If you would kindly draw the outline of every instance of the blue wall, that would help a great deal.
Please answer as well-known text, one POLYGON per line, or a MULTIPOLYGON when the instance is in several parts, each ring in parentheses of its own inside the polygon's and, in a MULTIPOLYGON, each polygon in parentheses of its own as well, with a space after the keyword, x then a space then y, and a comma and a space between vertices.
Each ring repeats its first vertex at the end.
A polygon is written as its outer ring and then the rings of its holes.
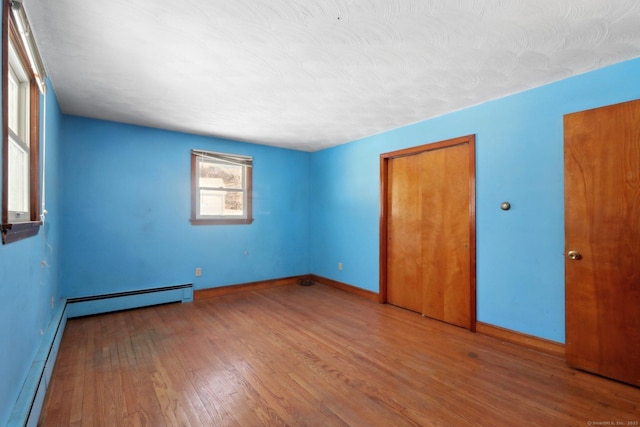
MULTIPOLYGON (((55 95, 50 84, 47 97, 46 126, 46 194, 48 214, 44 225, 37 236, 6 245, 0 245, 0 425, 6 424, 23 383, 41 341, 41 331, 46 331, 52 316, 51 297, 57 305, 59 297, 60 217, 60 187, 61 175, 59 159, 59 128, 61 116, 55 95)), ((44 118, 41 111, 41 131, 44 132, 44 118)))
POLYGON ((309 273, 308 175, 310 154, 308 153, 83 118, 64 116, 62 125, 64 178, 63 256, 62 261, 63 295, 73 297, 149 288, 159 286, 192 283, 198 289, 299 275, 309 273), (189 222, 191 201, 190 150, 194 148, 253 156, 253 210, 255 221, 250 225, 194 226, 189 222), (196 267, 202 267, 202 276, 197 278, 194 274, 196 267))
POLYGON ((198 289, 312 273, 378 292, 379 154, 468 134, 477 134, 477 264, 478 320, 563 343, 564 339, 563 133, 562 114, 640 98, 640 58, 594 72, 315 153, 306 153, 90 119, 61 115, 52 90, 47 102, 47 222, 38 237, 0 247, 0 425, 5 423, 51 316, 50 297, 90 295, 193 282, 198 289), (254 223, 250 225, 218 226, 191 226, 190 221, 190 150, 194 148, 254 156, 254 223), (499 210, 499 203, 506 200, 514 206, 507 212, 499 210), (196 266, 203 269, 202 278, 193 277, 196 266))
POLYGON ((312 208, 310 212, 311 234, 311 269, 313 273, 377 292, 379 284, 379 154, 469 134, 476 134, 477 198, 477 317, 480 321, 564 343, 563 114, 640 98, 640 58, 542 87, 315 153, 311 157, 311 176, 312 208), (499 209, 501 201, 510 201, 512 209, 506 212, 499 209), (337 262, 343 262, 343 271, 338 271, 337 262))

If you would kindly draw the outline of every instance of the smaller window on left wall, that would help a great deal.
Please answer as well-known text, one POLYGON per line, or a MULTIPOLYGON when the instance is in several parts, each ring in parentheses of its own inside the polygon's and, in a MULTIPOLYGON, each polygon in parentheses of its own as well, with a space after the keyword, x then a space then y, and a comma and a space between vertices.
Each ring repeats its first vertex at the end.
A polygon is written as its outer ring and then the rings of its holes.
POLYGON ((45 91, 44 81, 45 77, 44 69, 23 8, 21 3, 8 0, 3 0, 2 37, 2 112, 3 116, 2 163, 2 243, 11 243, 37 234, 41 225, 40 210, 40 143, 39 114, 41 97, 39 93, 45 91))

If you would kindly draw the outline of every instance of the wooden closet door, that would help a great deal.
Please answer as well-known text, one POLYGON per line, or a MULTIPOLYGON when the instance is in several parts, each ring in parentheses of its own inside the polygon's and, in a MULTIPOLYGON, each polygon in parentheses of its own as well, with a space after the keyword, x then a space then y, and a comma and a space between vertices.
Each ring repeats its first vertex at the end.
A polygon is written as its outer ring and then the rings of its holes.
POLYGON ((471 185, 474 159, 472 136, 419 147, 411 150, 388 154, 386 169, 386 212, 384 220, 386 225, 386 254, 386 301, 433 318, 470 329, 474 328, 475 319, 474 246, 473 238, 474 199, 471 185))
POLYGON ((463 144, 424 153, 422 165, 422 203, 423 219, 421 232, 422 236, 422 255, 424 264, 422 310, 423 315, 470 329, 470 301, 469 284, 470 280, 469 225, 469 201, 468 148, 463 144))
POLYGON ((422 293, 424 268, 422 252, 422 205, 421 154, 395 158, 389 163, 389 177, 388 184, 390 213, 389 217, 388 274, 388 288, 387 301, 391 304, 421 313, 422 309, 422 293))
POLYGON ((565 225, 566 259, 565 263, 566 321, 566 359, 568 364, 605 376, 640 386, 640 100, 567 115, 564 120, 565 132, 565 225))

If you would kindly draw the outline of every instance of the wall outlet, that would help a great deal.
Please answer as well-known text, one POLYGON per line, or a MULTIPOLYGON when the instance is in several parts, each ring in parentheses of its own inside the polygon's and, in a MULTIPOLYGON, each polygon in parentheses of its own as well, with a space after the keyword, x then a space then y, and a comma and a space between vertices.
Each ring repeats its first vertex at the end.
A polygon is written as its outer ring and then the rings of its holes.
POLYGON ((52 310, 55 306, 55 303, 54 296, 51 296, 51 308, 52 310))
POLYGON ((338 262, 338 270, 341 270, 339 271, 343 270, 343 266, 341 262, 338 262))
POLYGON ((195 275, 196 277, 200 277, 202 274, 202 269, 199 267, 195 269, 195 275))

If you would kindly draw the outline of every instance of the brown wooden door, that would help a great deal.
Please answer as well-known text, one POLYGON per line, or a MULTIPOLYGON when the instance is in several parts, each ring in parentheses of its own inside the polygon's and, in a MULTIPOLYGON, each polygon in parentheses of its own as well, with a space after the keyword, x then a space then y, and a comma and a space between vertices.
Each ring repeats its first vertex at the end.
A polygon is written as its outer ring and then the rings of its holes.
POLYGON ((567 115, 564 120, 565 132, 565 220, 566 261, 565 265, 566 287, 566 363, 582 369, 640 386, 640 100, 567 115))
POLYGON ((470 329, 475 328, 475 277, 473 271, 475 253, 474 246, 474 201, 472 184, 473 180, 473 137, 466 137, 385 155, 386 183, 386 260, 386 302, 409 309, 439 320, 470 329))
POLYGON ((421 154, 392 159, 389 165, 389 192, 390 202, 388 258, 388 292, 387 299, 389 303, 417 312, 422 313, 422 293, 424 264, 422 254, 422 205, 421 164, 423 159, 421 154))

